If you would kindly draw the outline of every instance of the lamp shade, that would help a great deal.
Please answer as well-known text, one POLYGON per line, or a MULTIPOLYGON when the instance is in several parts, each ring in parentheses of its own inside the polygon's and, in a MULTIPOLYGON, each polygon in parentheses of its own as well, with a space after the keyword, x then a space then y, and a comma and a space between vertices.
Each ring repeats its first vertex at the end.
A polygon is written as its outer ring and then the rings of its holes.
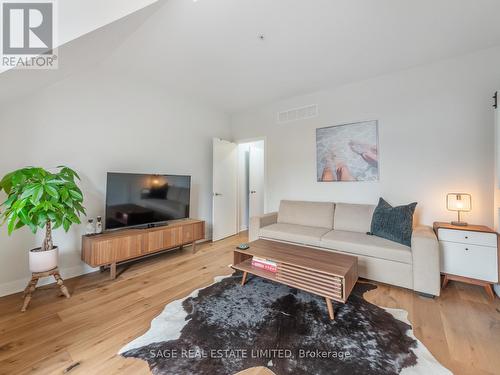
POLYGON ((472 205, 471 198, 471 194, 461 193, 448 193, 447 196, 447 209, 450 211, 455 211, 466 212, 471 211, 472 205))

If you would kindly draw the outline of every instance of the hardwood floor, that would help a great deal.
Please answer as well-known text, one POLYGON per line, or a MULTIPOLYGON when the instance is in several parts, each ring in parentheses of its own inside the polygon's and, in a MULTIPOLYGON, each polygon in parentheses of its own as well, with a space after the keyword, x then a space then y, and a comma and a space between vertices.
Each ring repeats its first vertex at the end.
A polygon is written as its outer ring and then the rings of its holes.
MULTIPOLYGON (((71 367, 70 374, 149 374, 148 366, 141 360, 120 358, 116 353, 122 346, 147 330, 152 319, 171 301, 186 296, 194 289, 210 284, 215 275, 231 274, 232 250, 235 245, 246 240, 245 234, 214 243, 201 244, 194 255, 187 249, 164 254, 129 265, 123 275, 120 267, 116 280, 110 281, 108 273, 97 272, 64 281, 72 295, 71 299, 60 298, 54 285, 40 288, 36 291, 27 312, 21 313, 22 298, 20 294, 0 298, 0 374, 60 374, 71 367)), ((500 374, 500 299, 490 302, 481 287, 451 282, 438 299, 432 300, 420 297, 405 289, 383 285, 365 295, 366 299, 381 306, 407 309, 416 335, 440 362, 456 374, 500 374)), ((245 371, 244 375, 257 375, 272 374, 269 370, 261 368, 245 371)))

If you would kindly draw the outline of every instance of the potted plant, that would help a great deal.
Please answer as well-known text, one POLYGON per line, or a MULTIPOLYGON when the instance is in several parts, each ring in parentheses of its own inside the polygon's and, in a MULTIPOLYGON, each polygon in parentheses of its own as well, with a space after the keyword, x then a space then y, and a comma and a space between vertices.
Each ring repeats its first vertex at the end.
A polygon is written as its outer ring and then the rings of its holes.
POLYGON ((78 188, 75 179, 81 180, 75 171, 65 166, 59 166, 54 173, 39 167, 27 167, 11 172, 4 176, 0 182, 0 192, 4 190, 8 197, 0 206, 0 225, 6 224, 9 236, 14 231, 26 226, 34 233, 41 229, 45 229, 45 237, 41 247, 30 250, 29 255, 29 264, 31 272, 44 272, 56 268, 58 264, 58 247, 53 245, 52 230, 62 227, 67 232, 73 224, 80 224, 79 214, 85 214, 82 191, 78 188))

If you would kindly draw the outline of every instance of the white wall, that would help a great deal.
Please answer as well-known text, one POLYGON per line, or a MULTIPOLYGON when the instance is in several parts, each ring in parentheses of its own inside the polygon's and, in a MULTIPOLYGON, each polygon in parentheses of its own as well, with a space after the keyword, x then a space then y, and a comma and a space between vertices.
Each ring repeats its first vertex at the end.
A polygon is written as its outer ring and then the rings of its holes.
MULTIPOLYGON (((185 98, 170 95, 164 90, 121 78, 115 79, 97 70, 93 70, 88 73, 75 76, 15 102, 0 104, 0 176, 16 168, 28 165, 48 167, 66 164, 79 172, 82 178, 82 187, 89 216, 103 215, 104 207, 106 171, 146 173, 192 174, 191 216, 206 220, 209 224, 207 236, 211 234, 212 146, 212 136, 229 138, 228 118, 225 114, 185 98)), ((23 289, 29 277, 27 258, 28 249, 38 246, 41 241, 25 230, 8 237, 5 228, 0 228, 0 295, 12 293, 23 289)), ((55 234, 55 243, 61 247, 60 263, 63 277, 69 277, 91 270, 80 261, 80 236, 85 228, 76 226, 67 234, 59 230, 55 234)))
POLYGON ((446 221, 456 218, 453 213, 446 211, 445 196, 447 192, 470 192, 473 197, 473 212, 462 215, 468 222, 493 225, 493 152, 494 117, 491 97, 500 84, 500 47, 466 56, 316 93, 292 98, 234 115, 231 120, 233 137, 237 139, 266 136, 267 168, 267 211, 277 210, 280 199, 328 200, 344 202, 375 203, 381 195, 394 205, 417 201, 417 221, 428 225, 437 219, 446 221), (376 183, 354 182, 318 183, 316 179, 315 128, 372 119, 379 120, 380 160, 380 181, 376 183), (276 124, 277 111, 318 103, 320 117, 286 124, 276 124))

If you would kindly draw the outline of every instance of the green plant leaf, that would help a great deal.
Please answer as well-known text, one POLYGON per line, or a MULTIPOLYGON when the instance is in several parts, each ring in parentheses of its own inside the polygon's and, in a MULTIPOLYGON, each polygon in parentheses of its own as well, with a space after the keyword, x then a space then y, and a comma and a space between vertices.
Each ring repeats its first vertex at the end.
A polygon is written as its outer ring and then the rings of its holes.
POLYGON ((30 221, 30 220, 27 214, 24 210, 20 210, 18 213, 18 217, 27 225, 29 225, 30 221))
POLYGON ((76 177, 79 180, 81 180, 79 175, 72 169, 68 167, 64 166, 60 166, 61 170, 61 172, 67 176, 71 177, 72 180, 74 178, 72 177, 76 177))
POLYGON ((60 189, 60 195, 63 201, 65 201, 69 199, 69 194, 67 189, 63 187, 63 188, 60 189))
POLYGON ((0 225, 6 224, 9 234, 23 226, 28 226, 35 233, 39 228, 43 228, 48 221, 53 222, 53 228, 63 227, 67 232, 71 225, 81 223, 79 216, 85 213, 85 207, 83 207, 83 193, 74 181, 79 178, 77 173, 69 167, 61 166, 58 172, 52 173, 37 167, 27 167, 6 174, 0 181, 0 190, 7 192, 7 199, 0 205, 4 211, 0 211, 0 225))
POLYGON ((20 229, 21 228, 25 226, 25 224, 20 220, 19 219, 15 226, 14 230, 20 229))
POLYGON ((79 224, 81 223, 80 219, 74 214, 73 213, 69 213, 68 212, 67 217, 72 223, 79 224))
POLYGON ((47 180, 48 185, 49 184, 58 185, 63 185, 67 183, 65 182, 68 182, 63 179, 57 177, 47 180))
POLYGON ((33 194, 37 188, 38 187, 37 184, 29 184, 31 185, 27 185, 20 197, 19 199, 24 199, 29 197, 33 195, 33 194))
POLYGON ((1 220, 0 225, 4 225, 6 222, 8 218, 12 211, 12 209, 8 209, 0 213, 0 218, 1 220))
POLYGON ((44 192, 44 188, 40 183, 35 189, 33 193, 31 198, 31 202, 36 206, 40 201, 41 197, 42 198, 44 192))
POLYGON ((0 192, 2 189, 8 194, 10 194, 11 189, 12 185, 12 177, 14 173, 15 172, 11 172, 4 176, 0 182, 0 192))
POLYGON ((56 188, 52 185, 47 184, 45 185, 44 186, 44 190, 51 196, 56 199, 59 199, 59 194, 56 188))
POLYGON ((12 176, 12 185, 14 186, 18 185, 22 185, 25 183, 26 179, 25 170, 21 170, 14 172, 12 176))
POLYGON ((80 202, 83 201, 83 196, 80 191, 76 190, 69 190, 69 194, 76 200, 80 202))
POLYGON ((77 202, 75 202, 74 205, 74 207, 79 214, 80 214, 80 213, 85 215, 86 212, 84 207, 80 204, 77 202))
POLYGON ((17 216, 15 213, 16 212, 11 212, 7 219, 7 223, 8 235, 11 235, 14 229, 16 224, 17 216))
POLYGON ((48 219, 48 217, 46 213, 44 212, 42 212, 36 216, 36 220, 33 221, 39 224, 38 225, 43 227, 46 223, 48 219))
POLYGON ((16 214, 18 214, 23 210, 26 205, 28 201, 28 199, 26 198, 24 199, 18 200, 13 204, 12 209, 16 211, 16 214))
POLYGON ((54 230, 57 229, 62 226, 62 220, 59 220, 59 219, 55 221, 53 227, 54 230))
POLYGON ((37 229, 37 225, 31 221, 31 220, 28 216, 25 211, 20 211, 19 213, 19 217, 22 222, 23 223, 28 226, 29 226, 32 232, 35 233, 36 233, 37 229))
POLYGON ((48 211, 47 214, 48 218, 52 221, 55 221, 57 218, 56 214, 54 212, 50 211, 48 211))
POLYGON ((57 200, 55 200, 55 198, 51 200, 52 206, 56 209, 64 210, 65 209, 64 205, 57 200))
POLYGON ((71 227, 72 224, 70 220, 66 218, 64 219, 63 220, 63 230, 64 228, 65 232, 68 232, 70 227, 71 227))
POLYGON ((17 195, 13 194, 14 195, 9 196, 7 200, 0 205, 1 206, 5 206, 7 209, 11 207, 13 203, 17 198, 17 195))

